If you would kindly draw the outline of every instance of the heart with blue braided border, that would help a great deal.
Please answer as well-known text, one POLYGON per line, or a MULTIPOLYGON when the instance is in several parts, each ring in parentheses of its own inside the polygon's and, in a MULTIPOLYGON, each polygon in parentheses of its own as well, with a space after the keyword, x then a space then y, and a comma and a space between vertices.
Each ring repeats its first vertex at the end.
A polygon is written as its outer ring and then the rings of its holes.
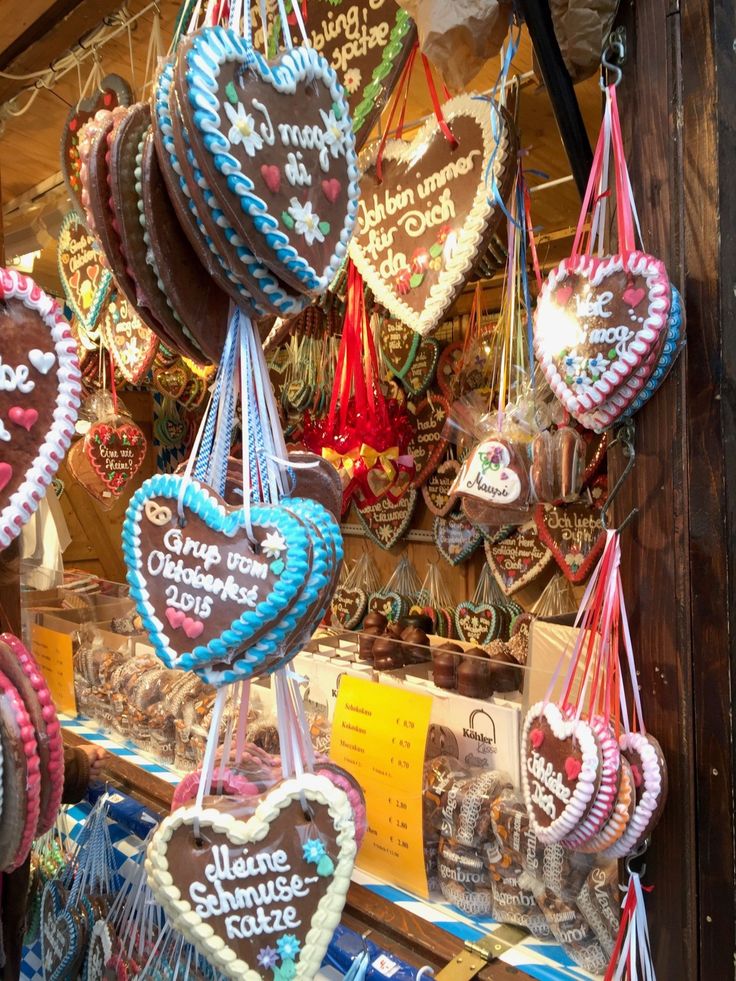
POLYGON ((244 508, 227 505, 214 491, 195 480, 175 475, 155 475, 147 480, 130 500, 123 528, 123 548, 132 596, 158 657, 170 667, 190 668, 207 664, 229 669, 237 659, 240 678, 261 673, 317 597, 318 585, 311 575, 314 551, 313 535, 309 523, 283 505, 258 504, 250 507, 250 534, 244 508))
POLYGON ((347 98, 336 74, 325 58, 312 48, 294 47, 269 61, 232 30, 208 26, 183 41, 177 57, 174 80, 182 118, 196 161, 223 213, 254 252, 282 281, 302 293, 320 294, 331 283, 346 256, 357 213, 359 193, 359 170, 347 98))

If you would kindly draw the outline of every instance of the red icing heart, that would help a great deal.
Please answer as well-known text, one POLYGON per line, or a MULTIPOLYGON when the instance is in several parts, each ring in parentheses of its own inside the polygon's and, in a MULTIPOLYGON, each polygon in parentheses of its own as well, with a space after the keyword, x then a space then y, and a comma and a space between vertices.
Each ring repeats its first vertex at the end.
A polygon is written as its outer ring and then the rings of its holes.
POLYGON ((565 761, 564 766, 567 777, 570 781, 575 780, 578 776, 581 770, 581 761, 573 757, 568 757, 565 761))
POLYGON ((335 202, 340 194, 341 186, 340 182, 335 177, 334 178, 322 180, 321 184, 324 195, 331 203, 335 202))
POLYGON ((646 293, 645 289, 641 288, 637 288, 630 286, 622 294, 625 301, 630 307, 635 309, 645 297, 646 293))
POLYGON ((643 780, 641 772, 638 766, 632 764, 631 769, 634 783, 637 788, 641 787, 643 780))
POLYGON ((281 185, 281 173, 280 168, 276 165, 269 165, 263 164, 260 169, 261 174, 266 185, 271 192, 275 194, 279 192, 281 185))
POLYGON ((559 287, 556 292, 555 297, 556 302, 561 306, 565 306, 572 295, 573 290, 571 286, 566 286, 562 287, 559 287))
POLYGON ((201 635, 204 629, 204 625, 202 621, 194 619, 186 616, 182 623, 182 627, 187 637, 193 639, 201 635))
POLYGON ((530 741, 533 747, 537 749, 540 747, 544 740, 544 732, 540 729, 532 729, 530 736, 530 741))
POLYGON ((183 623, 186 615, 180 610, 169 607, 166 608, 165 615, 167 620, 171 626, 175 629, 179 628, 183 623))
POLYGON ((32 408, 24 409, 19 406, 12 406, 8 412, 8 416, 11 422, 29 431, 38 420, 38 411, 32 408))

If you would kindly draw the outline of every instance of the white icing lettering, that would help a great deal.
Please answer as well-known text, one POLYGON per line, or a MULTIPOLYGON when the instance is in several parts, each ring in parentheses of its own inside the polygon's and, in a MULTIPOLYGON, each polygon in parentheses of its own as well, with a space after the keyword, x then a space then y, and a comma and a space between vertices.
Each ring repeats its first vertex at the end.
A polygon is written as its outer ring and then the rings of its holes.
POLYGON ((20 364, 15 368, 3 362, 0 355, 0 391, 17 391, 23 394, 27 394, 34 390, 35 383, 28 378, 30 372, 26 364, 20 364))

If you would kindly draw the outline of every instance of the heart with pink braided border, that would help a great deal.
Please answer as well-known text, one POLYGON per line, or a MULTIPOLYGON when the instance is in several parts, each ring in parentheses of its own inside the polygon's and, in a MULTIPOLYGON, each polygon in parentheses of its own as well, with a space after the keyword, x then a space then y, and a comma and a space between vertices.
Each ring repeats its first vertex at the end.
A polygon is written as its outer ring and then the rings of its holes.
POLYGON ((0 670, 0 742, 3 758, 3 781, 2 821, 0 825, 0 870, 10 872, 22 865, 29 853, 39 821, 41 783, 40 768, 35 731, 20 695, 5 674, 0 670))

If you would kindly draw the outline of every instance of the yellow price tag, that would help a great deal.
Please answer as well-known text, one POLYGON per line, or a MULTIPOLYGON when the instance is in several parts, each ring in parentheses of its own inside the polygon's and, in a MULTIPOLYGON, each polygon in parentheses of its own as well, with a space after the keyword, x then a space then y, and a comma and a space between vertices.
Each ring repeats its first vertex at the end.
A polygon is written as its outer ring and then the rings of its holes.
POLYGON ((71 636, 33 623, 31 630, 33 654, 45 679, 57 710, 76 717, 77 711, 74 686, 72 641, 71 636))
POLYGON ((341 678, 333 723, 330 755, 333 761, 351 773, 362 786, 366 798, 368 830, 356 861, 362 870, 426 898, 428 892, 423 846, 422 795, 424 754, 432 702, 430 696, 376 683, 359 677, 345 675, 341 678))

